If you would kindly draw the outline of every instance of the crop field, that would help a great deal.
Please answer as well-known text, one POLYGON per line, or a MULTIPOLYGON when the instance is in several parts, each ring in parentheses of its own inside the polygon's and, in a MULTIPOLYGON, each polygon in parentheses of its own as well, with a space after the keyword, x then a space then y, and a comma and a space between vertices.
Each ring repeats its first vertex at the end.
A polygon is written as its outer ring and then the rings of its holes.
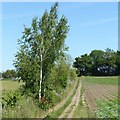
MULTIPOLYGON (((107 110, 108 107, 108 112, 110 110, 112 110, 116 113, 115 114, 109 113, 112 117, 116 117, 117 115, 118 108, 117 110, 118 104, 117 105, 118 101, 118 77, 85 77, 83 81, 83 86, 85 90, 84 94, 84 98, 88 106, 91 113, 91 114, 95 114, 99 117, 105 117, 104 115, 102 116, 103 113, 107 112, 103 110, 105 110, 107 110), (104 109, 103 108, 102 106, 101 108, 102 104, 104 107, 104 109), (116 110, 114 111, 113 109, 114 109, 116 110), (112 104, 113 106, 110 105, 112 104), (102 114, 100 115, 97 114, 102 114), (106 108, 105 107, 106 104, 106 108), (101 112, 102 110, 102 113, 101 112)), ((106 115, 107 118, 110 115, 106 115)))
POLYGON ((0 86, 2 86, 2 89, 0 91, 1 92, 3 93, 9 91, 9 90, 13 91, 20 87, 23 83, 22 82, 18 83, 18 81, 6 79, 0 81, 0 86))

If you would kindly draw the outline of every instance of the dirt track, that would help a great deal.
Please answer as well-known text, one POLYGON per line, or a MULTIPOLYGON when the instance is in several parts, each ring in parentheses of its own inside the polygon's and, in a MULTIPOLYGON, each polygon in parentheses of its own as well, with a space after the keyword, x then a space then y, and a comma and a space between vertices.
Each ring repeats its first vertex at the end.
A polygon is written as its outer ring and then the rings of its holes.
POLYGON ((80 80, 78 87, 74 96, 72 99, 71 103, 69 105, 62 113, 59 117, 60 118, 72 118, 75 110, 79 103, 80 99, 80 92, 82 84, 82 80, 80 80))
POLYGON ((68 96, 55 106, 53 108, 49 109, 47 113, 41 117, 43 118, 50 114, 51 112, 56 111, 61 107, 64 105, 67 100, 73 93, 77 85, 78 81, 77 79, 75 83, 75 84, 72 90, 69 92, 68 96))

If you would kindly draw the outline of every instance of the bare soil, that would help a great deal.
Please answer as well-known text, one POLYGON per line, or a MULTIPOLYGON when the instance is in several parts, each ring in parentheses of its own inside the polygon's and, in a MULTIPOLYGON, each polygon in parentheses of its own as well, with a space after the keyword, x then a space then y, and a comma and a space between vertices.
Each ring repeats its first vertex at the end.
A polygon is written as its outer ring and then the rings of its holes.
POLYGON ((94 110, 97 108, 96 101, 94 100, 98 99, 96 100, 101 99, 108 100, 112 98, 115 99, 117 97, 118 91, 118 85, 102 85, 90 83, 85 83, 83 84, 85 89, 85 94, 84 96, 87 103, 89 107, 91 112, 94 113, 94 110))

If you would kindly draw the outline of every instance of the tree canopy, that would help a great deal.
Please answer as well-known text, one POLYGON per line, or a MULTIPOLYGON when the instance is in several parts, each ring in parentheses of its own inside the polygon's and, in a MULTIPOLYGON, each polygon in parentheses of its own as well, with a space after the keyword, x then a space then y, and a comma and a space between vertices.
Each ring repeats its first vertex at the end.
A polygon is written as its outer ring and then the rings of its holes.
POLYGON ((67 24, 67 20, 65 16, 62 16, 59 20, 58 15, 58 3, 55 3, 55 5, 51 7, 50 13, 46 10, 41 18, 36 17, 34 18, 33 19, 30 27, 28 27, 24 26, 24 29, 22 37, 18 40, 18 42, 20 46, 19 50, 16 55, 16 59, 14 62, 14 64, 16 68, 18 76, 19 77, 25 82, 25 85, 26 89, 31 89, 29 90, 33 93, 39 93, 39 98, 45 96, 45 92, 48 88, 49 89, 47 85, 46 87, 46 83, 51 72, 51 70, 55 63, 59 58, 59 56, 63 56, 65 51, 67 50, 67 47, 65 47, 65 39, 67 36, 67 32, 68 34, 69 27, 67 24))
POLYGON ((8 70, 10 69, 6 70, 5 72, 2 72, 2 78, 15 78, 16 76, 16 71, 14 70, 8 70))

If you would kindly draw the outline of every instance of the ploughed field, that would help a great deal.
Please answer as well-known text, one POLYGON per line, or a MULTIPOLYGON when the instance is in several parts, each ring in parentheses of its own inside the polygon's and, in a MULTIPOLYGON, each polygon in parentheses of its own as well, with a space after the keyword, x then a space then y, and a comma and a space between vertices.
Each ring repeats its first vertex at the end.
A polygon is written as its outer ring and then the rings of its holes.
POLYGON ((95 116, 99 117, 117 117, 118 115, 118 103, 117 105, 118 101, 118 77, 85 77, 83 81, 83 88, 85 89, 84 94, 84 98, 89 108, 89 111, 92 113, 90 114, 95 114, 95 116), (106 113, 107 114, 105 115, 104 115, 106 111, 106 110, 111 111, 109 110, 113 110, 114 113, 106 113), (110 115, 106 115, 109 114, 111 114, 111 116, 110 115))

